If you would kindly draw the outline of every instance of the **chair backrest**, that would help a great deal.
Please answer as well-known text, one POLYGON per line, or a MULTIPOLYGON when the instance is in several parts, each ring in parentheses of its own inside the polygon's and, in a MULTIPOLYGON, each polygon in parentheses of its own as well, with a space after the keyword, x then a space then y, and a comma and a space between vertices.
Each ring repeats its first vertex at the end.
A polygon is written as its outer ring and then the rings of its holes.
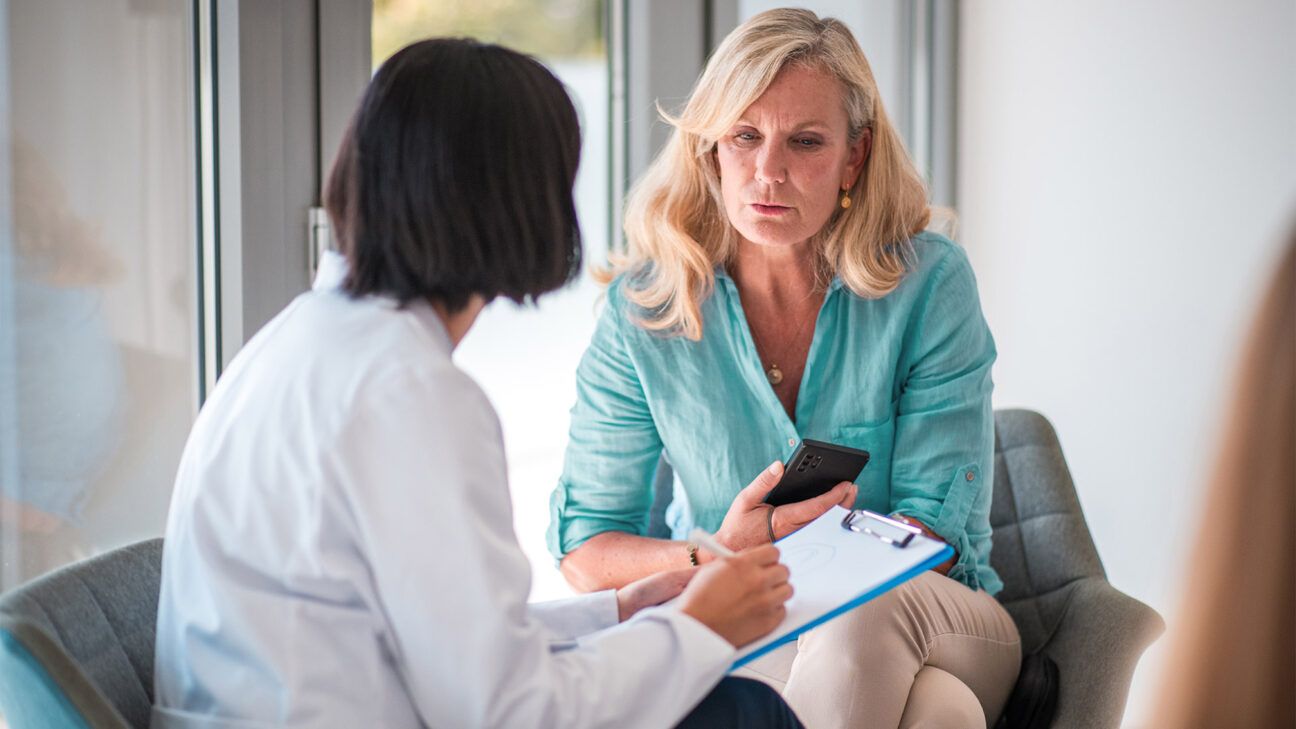
MULTIPOLYGON (((0 675, 6 685, 36 687, 33 691, 7 691, 0 693, 3 711, 10 715, 55 710, 74 710, 88 727, 149 727, 153 691, 153 666, 157 608, 160 587, 162 540, 156 539, 124 547, 48 574, 0 597, 0 675), (42 708, 24 707, 23 703, 43 701, 42 708), (60 709, 57 702, 59 692, 68 703, 60 709)), ((71 721, 46 725, 78 726, 71 721)))
POLYGON ((1027 654, 1048 642, 1064 616, 1069 594, 1068 586, 1085 577, 1107 577, 1086 523, 1055 431, 1044 416, 1028 410, 1002 410, 996 412, 995 480, 991 516, 993 539, 991 562, 1006 586, 997 597, 1017 623, 1027 654))

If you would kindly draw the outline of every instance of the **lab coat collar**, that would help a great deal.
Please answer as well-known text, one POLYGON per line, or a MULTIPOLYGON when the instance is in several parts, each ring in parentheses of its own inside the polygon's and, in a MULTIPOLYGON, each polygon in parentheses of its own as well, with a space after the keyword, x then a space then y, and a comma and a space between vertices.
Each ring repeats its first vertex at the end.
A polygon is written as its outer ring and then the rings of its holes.
MULTIPOLYGON (((335 251, 327 251, 320 257, 312 287, 313 291, 321 293, 340 291, 348 270, 348 262, 342 253, 335 251)), ((435 341, 443 345, 448 355, 454 348, 444 323, 427 301, 419 299, 408 303, 404 308, 414 315, 435 341)), ((383 306, 393 309, 401 308, 396 300, 388 297, 375 297, 383 306)))
POLYGON ((346 275, 348 266, 345 256, 337 251, 324 251, 319 260, 312 289, 316 291, 324 291, 340 288, 346 275))

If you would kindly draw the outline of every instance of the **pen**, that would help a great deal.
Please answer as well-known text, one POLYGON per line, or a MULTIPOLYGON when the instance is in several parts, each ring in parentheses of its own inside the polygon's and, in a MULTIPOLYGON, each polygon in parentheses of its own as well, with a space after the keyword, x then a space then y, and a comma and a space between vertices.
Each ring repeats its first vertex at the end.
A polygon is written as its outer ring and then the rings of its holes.
POLYGON ((694 527, 690 534, 690 540, 718 557, 726 557, 733 556, 734 552, 720 544, 713 536, 699 527, 694 527))

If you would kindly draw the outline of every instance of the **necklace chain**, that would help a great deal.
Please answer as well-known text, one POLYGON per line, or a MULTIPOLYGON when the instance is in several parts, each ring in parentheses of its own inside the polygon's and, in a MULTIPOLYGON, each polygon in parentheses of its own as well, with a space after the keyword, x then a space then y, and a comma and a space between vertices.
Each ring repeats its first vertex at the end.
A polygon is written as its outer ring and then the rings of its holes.
MULTIPOLYGON (((809 318, 803 318, 796 332, 777 357, 770 357, 769 366, 765 371, 766 377, 771 385, 776 386, 782 383, 784 375, 778 364, 778 360, 783 360, 795 350, 800 341, 809 321, 818 317, 814 316, 809 318)), ((798 303, 803 303, 817 293, 816 287, 798 303)))

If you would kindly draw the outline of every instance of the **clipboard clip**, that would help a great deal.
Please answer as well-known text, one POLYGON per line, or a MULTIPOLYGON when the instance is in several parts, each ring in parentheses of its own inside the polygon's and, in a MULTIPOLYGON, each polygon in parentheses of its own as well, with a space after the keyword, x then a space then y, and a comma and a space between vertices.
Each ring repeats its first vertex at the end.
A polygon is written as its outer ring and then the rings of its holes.
POLYGON ((871 535, 883 542, 902 549, 908 546, 914 538, 923 534, 920 529, 882 515, 866 510, 853 510, 848 513, 841 522, 842 528, 858 533, 871 535))

